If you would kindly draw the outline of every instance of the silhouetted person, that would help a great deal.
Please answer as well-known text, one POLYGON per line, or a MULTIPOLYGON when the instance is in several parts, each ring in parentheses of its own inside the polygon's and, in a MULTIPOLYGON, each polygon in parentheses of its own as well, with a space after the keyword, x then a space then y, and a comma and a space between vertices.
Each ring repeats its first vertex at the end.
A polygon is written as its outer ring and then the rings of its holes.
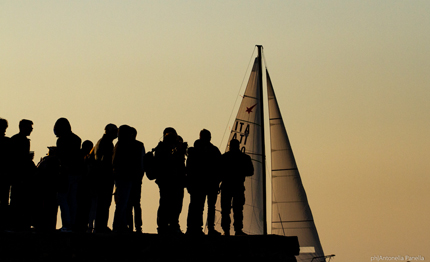
POLYGON ((58 137, 57 142, 57 153, 60 164, 60 174, 63 181, 58 194, 58 198, 61 212, 62 225, 61 232, 70 232, 74 229, 77 210, 77 194, 78 184, 81 177, 81 173, 83 162, 80 152, 81 144, 81 140, 77 135, 73 133, 69 121, 65 118, 59 118, 54 125, 54 134, 58 137))
POLYGON ((132 179, 132 186, 128 203, 127 214, 127 220, 128 230, 132 232, 133 230, 133 223, 135 227, 136 232, 142 233, 142 220, 141 199, 141 195, 142 181, 144 173, 143 159, 145 152, 144 144, 140 141, 136 140, 137 132, 136 128, 132 128, 133 144, 133 157, 136 158, 136 166, 138 163, 139 167, 136 167, 137 172, 135 174, 132 179), (134 215, 132 214, 134 209, 134 215), (134 218, 134 224, 133 222, 133 216, 134 218))
POLYGON ((77 198, 78 206, 76 220, 76 231, 81 232, 87 232, 92 202, 92 195, 94 184, 93 179, 90 174, 91 165, 93 164, 94 158, 90 153, 93 148, 93 144, 90 140, 85 140, 82 144, 81 150, 80 154, 83 162, 83 165, 81 171, 82 177, 78 185, 77 198))
POLYGON ((221 179, 220 172, 220 162, 221 154, 218 148, 211 143, 211 134, 208 130, 204 129, 200 132, 200 139, 195 141, 193 150, 189 150, 187 162, 187 188, 190 195, 190 202, 188 211, 187 226, 187 234, 194 235, 205 235, 202 231, 204 205, 207 197, 208 207, 207 225, 208 227, 208 235, 219 235, 221 234, 214 229, 215 217, 215 207, 221 179))
POLYGON ((133 141, 131 127, 127 125, 121 125, 118 130, 118 140, 114 148, 113 155, 113 170, 115 186, 115 209, 113 225, 113 231, 118 232, 127 232, 127 206, 132 184, 133 167, 130 161, 132 157, 132 153, 133 141))
POLYGON ((179 216, 182 210, 185 181, 185 157, 187 146, 177 134, 175 129, 169 127, 164 130, 163 135, 163 141, 158 144, 155 150, 155 155, 154 157, 156 168, 157 177, 156 182, 159 187, 160 196, 159 207, 157 215, 158 234, 182 234, 179 223, 179 216))
POLYGON ((8 123, 6 119, 0 118, 0 230, 5 229, 7 224, 9 220, 9 197, 11 185, 10 154, 11 147, 10 144, 10 138, 6 137, 5 133, 8 126, 8 123))
POLYGON ((106 233, 111 231, 109 227, 108 227, 109 211, 111 204, 114 184, 112 160, 114 147, 113 140, 117 138, 118 130, 117 126, 113 124, 108 124, 105 128, 105 133, 97 143, 93 150, 92 154, 94 154, 95 161, 94 166, 94 174, 96 182, 97 203, 96 207, 95 232, 100 233, 106 233))
POLYGON ((37 231, 48 232, 56 230, 58 207, 57 193, 58 191, 60 175, 60 163, 57 154, 57 147, 48 147, 49 151, 47 155, 37 164, 37 175, 35 187, 37 188, 36 200, 37 202, 35 216, 36 217, 34 225, 37 231))
POLYGON ((32 196, 34 175, 36 168, 33 161, 34 154, 30 152, 30 140, 27 138, 31 133, 33 129, 33 122, 29 120, 20 120, 19 127, 19 133, 11 137, 11 144, 12 148, 11 152, 12 162, 12 186, 11 191, 10 204, 13 214, 13 227, 15 230, 22 231, 30 230, 31 225, 33 200, 32 196))
POLYGON ((232 139, 230 142, 230 150, 222 155, 222 174, 221 197, 221 226, 226 236, 230 235, 230 216, 231 208, 233 208, 234 227, 235 235, 247 235, 242 231, 243 225, 243 207, 245 203, 245 189, 244 184, 246 176, 252 176, 254 171, 252 161, 250 157, 244 153, 240 151, 240 144, 238 140, 232 139))

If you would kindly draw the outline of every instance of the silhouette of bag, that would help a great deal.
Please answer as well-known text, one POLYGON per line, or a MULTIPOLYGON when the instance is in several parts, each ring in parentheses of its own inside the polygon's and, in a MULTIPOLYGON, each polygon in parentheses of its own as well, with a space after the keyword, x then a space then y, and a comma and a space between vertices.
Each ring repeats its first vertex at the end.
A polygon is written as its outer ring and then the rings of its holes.
POLYGON ((144 156, 143 162, 144 160, 144 166, 146 174, 149 180, 153 180, 157 178, 157 174, 155 166, 155 160, 154 153, 153 155, 154 150, 147 152, 144 156))

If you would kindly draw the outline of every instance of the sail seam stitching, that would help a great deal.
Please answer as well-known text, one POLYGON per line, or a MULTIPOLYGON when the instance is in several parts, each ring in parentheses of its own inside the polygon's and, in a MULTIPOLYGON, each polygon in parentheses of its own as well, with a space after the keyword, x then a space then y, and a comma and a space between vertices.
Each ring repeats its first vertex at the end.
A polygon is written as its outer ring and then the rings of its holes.
POLYGON ((247 95, 242 96, 245 98, 245 97, 255 99, 259 99, 256 97, 249 96, 247 95))

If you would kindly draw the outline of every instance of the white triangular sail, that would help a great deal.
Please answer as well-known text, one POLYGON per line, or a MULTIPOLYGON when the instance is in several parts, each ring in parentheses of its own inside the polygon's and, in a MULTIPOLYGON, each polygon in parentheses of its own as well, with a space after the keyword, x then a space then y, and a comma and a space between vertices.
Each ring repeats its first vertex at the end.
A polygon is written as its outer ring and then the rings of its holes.
MULTIPOLYGON (((260 96, 262 87, 258 80, 260 72, 258 59, 256 59, 236 118, 233 124, 228 141, 234 138, 240 141, 240 149, 251 157, 254 167, 254 175, 245 179, 245 203, 243 211, 244 220, 243 221, 243 231, 249 234, 256 235, 264 233, 264 218, 265 212, 264 207, 263 172, 263 145, 261 137, 262 127, 260 111, 262 108, 260 96)), ((217 200, 217 210, 220 210, 220 199, 217 200)), ((216 226, 220 230, 218 222, 216 226)), ((225 151, 228 152, 228 145, 225 151)))
POLYGON ((300 255, 296 257, 298 261, 311 261, 315 257, 323 257, 324 255, 319 239, 307 198, 295 160, 284 124, 275 95, 268 72, 266 72, 269 106, 269 116, 271 143, 272 204, 272 234, 292 236, 297 236, 300 247, 300 255))
MULTIPOLYGON (((297 236, 300 247, 300 255, 296 257, 298 262, 305 261, 325 261, 324 254, 322 248, 298 169, 295 160, 284 124, 268 72, 266 71, 270 130, 271 156, 272 213, 271 234, 290 236, 297 236)), ((261 111, 263 107, 261 96, 262 91, 260 59, 256 57, 255 61, 245 92, 228 140, 235 138, 239 140, 242 150, 252 158, 254 169, 254 175, 245 179, 245 193, 246 201, 244 207, 243 229, 246 233, 254 235, 265 234, 266 229, 265 220, 266 216, 265 203, 266 195, 264 168, 264 139, 262 135, 264 127, 261 111)), ((216 228, 220 231, 220 199, 217 203, 217 219, 216 228)))

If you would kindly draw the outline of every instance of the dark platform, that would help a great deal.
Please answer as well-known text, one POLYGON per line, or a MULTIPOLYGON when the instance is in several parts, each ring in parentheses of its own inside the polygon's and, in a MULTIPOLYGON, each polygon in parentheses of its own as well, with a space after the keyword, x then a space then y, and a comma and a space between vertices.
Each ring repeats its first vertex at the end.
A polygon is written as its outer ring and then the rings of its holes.
POLYGON ((4 262, 39 261, 101 261, 105 262, 122 261, 226 261, 273 261, 296 262, 295 255, 299 254, 299 247, 297 237, 287 237, 274 235, 260 236, 219 236, 215 237, 211 236, 192 237, 188 236, 162 236, 155 234, 126 234, 118 235, 114 234, 104 235, 95 234, 57 233, 50 234, 38 233, 0 233, 0 261, 4 262))

